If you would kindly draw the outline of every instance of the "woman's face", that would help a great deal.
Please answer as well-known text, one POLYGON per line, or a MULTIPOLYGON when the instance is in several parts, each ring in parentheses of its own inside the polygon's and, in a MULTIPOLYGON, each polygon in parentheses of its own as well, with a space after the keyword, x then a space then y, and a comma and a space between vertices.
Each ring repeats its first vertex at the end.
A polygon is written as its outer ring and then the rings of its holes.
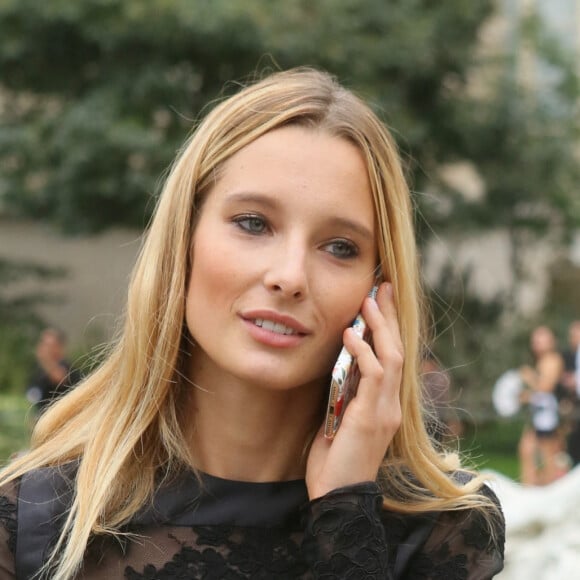
POLYGON ((356 315, 366 294, 373 285, 377 254, 374 208, 365 164, 357 148, 346 140, 316 130, 290 126, 267 133, 238 152, 226 162, 221 176, 207 197, 194 235, 192 269, 187 293, 186 323, 196 345, 192 350, 191 378, 201 387, 210 389, 216 381, 235 380, 270 389, 288 389, 327 377, 342 343, 342 333, 356 315))
POLYGON ((555 337, 550 329, 542 326, 535 329, 532 334, 531 339, 531 349, 535 356, 540 356, 555 349, 555 337))
POLYGON ((569 333, 569 342, 570 346, 574 349, 580 347, 580 322, 575 322, 570 326, 569 333))

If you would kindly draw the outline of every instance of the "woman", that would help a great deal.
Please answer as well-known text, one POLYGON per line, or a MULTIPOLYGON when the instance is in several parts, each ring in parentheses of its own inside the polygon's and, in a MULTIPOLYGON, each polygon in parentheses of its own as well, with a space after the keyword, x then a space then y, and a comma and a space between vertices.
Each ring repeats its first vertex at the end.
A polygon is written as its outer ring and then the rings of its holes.
POLYGON ((494 496, 478 477, 457 471, 457 463, 436 453, 424 429, 418 382, 420 335, 420 299, 409 193, 391 136, 369 108, 326 74, 305 68, 274 74, 221 103, 207 116, 182 150, 168 178, 131 281, 124 331, 103 366, 45 414, 35 430, 32 451, 4 470, 0 578, 14 578, 14 564, 27 571, 39 568, 31 548, 21 560, 22 530, 50 545, 42 562, 50 578, 431 578, 490 578, 502 567, 503 521, 494 496), (358 363, 361 376, 357 394, 348 407, 336 436, 331 441, 321 433, 330 371, 343 342, 358 363), (372 334, 373 348, 347 327, 361 308, 372 334), (51 512, 43 517, 59 526, 41 526, 37 516, 21 520, 29 505, 51 512), (383 278, 376 301, 366 296, 377 278, 383 278))
POLYGON ((80 380, 80 372, 72 367, 66 358, 66 335, 60 330, 56 328, 46 328, 41 333, 35 350, 36 360, 36 367, 26 391, 26 395, 29 402, 33 403, 36 414, 40 414, 49 405, 51 401, 64 393, 80 380))
POLYGON ((520 370, 520 376, 526 388, 522 394, 523 402, 528 403, 530 415, 530 424, 525 427, 519 444, 521 482, 526 485, 542 485, 550 483, 562 475, 562 467, 557 463, 564 450, 565 445, 560 429, 559 406, 556 393, 564 368, 563 358, 557 350, 556 339, 551 329, 545 326, 539 326, 531 333, 530 346, 534 361, 534 366, 524 365, 520 370))

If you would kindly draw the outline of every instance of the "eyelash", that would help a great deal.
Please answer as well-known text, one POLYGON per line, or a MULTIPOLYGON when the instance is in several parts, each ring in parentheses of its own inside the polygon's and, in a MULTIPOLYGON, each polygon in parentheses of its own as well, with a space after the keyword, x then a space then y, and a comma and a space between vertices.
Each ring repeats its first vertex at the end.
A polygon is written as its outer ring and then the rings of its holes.
POLYGON ((267 220, 261 216, 256 214, 245 214, 238 216, 234 217, 232 221, 243 231, 252 235, 260 235, 264 233, 268 229, 267 220), (255 226, 257 221, 264 228, 258 231, 252 229, 250 225, 253 222, 255 226))
MULTIPOLYGON (((245 214, 233 217, 232 222, 244 232, 254 236, 259 236, 269 232, 269 226, 265 218, 257 214, 245 214), (258 225, 262 228, 258 230, 252 229, 252 224, 258 225)), ((359 255, 359 250, 356 244, 346 239, 339 238, 325 244, 323 248, 336 258, 342 260, 347 260, 355 258, 359 255), (341 247, 339 251, 336 251, 337 247, 341 247), (334 251, 329 250, 334 247, 334 251)))
POLYGON ((338 253, 329 252, 334 256, 339 259, 346 260, 355 258, 359 255, 359 251, 357 246, 352 242, 348 240, 344 239, 337 239, 325 245, 324 247, 341 246, 343 251, 346 250, 346 254, 342 252, 338 253))

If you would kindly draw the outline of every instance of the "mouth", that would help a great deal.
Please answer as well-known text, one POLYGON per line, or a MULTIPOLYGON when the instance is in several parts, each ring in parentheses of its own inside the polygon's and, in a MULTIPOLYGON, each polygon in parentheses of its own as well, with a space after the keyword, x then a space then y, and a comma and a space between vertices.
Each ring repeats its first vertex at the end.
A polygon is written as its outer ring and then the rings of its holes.
POLYGON ((261 309, 259 310, 247 311, 240 315, 251 337, 259 343, 268 347, 280 349, 290 348, 294 348, 302 344, 305 339, 311 332, 309 328, 305 327, 302 323, 292 316, 269 310, 261 309))
POLYGON ((252 319, 251 320, 255 325, 276 334, 287 335, 298 335, 303 334, 295 329, 288 326, 282 323, 260 318, 252 319))
POLYGON ((241 318, 250 324, 263 330, 277 335, 286 336, 305 336, 311 334, 311 330, 294 317, 289 315, 265 309, 256 310, 240 313, 241 318))

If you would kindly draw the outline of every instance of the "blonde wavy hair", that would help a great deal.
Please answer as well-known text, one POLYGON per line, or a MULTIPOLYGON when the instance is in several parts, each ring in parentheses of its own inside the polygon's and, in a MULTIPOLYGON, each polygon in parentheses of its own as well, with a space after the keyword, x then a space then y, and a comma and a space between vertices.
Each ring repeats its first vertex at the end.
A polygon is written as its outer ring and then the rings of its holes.
POLYGON ((315 128, 349 141, 359 148, 367 165, 376 213, 380 266, 384 277, 392 282, 405 353, 401 402, 403 421, 390 446, 380 473, 385 508, 404 513, 489 507, 477 492, 482 482, 477 478, 461 486, 448 474, 459 465, 436 450, 425 430, 418 370, 422 335, 422 306, 413 223, 413 207, 396 146, 386 127, 366 104, 326 73, 306 68, 275 73, 247 87, 215 107, 185 143, 169 173, 130 282, 124 326, 101 366, 42 416, 34 431, 30 452, 8 465, 0 476, 2 485, 33 469, 78 461, 74 499, 52 559, 52 577, 64 580, 74 577, 80 566, 90 537, 95 534, 119 534, 121 526, 151 499, 161 474, 168 476, 194 464, 184 436, 187 418, 181 412, 190 386, 184 372, 188 346, 184 321, 186 286, 189 275, 192 238, 203 197, 209 193, 226 159, 268 131, 291 124, 315 128))

